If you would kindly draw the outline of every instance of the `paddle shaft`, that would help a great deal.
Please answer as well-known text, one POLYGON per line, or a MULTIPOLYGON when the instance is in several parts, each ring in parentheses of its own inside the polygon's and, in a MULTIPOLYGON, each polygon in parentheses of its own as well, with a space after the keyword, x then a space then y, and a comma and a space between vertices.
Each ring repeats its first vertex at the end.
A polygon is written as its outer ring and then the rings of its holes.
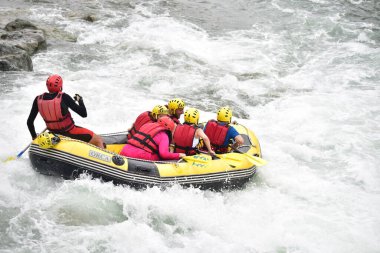
POLYGON ((28 144, 22 151, 18 153, 17 158, 17 159, 21 157, 25 151, 29 148, 31 144, 28 144))
MULTIPOLYGON (((17 158, 17 159, 21 157, 26 150, 28 150, 28 149, 30 146, 32 142, 30 142, 22 151, 18 153, 17 158)), ((43 133, 48 129, 46 128, 36 137, 37 139, 39 135, 43 133)))

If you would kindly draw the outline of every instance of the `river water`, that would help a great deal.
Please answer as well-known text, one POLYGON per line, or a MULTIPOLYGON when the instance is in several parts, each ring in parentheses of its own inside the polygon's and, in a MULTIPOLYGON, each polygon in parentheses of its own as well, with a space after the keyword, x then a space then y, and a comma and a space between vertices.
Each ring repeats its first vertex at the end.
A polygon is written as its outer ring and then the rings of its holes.
MULTIPOLYGON (((48 0, 10 1, 0 0, 0 23, 2 27, 16 18, 27 19, 46 31, 48 49, 33 56, 34 72, 0 72, 0 156, 2 160, 19 152, 31 139, 25 123, 34 97, 45 91, 45 80, 51 72, 63 75, 64 91, 71 95, 82 94, 89 116, 84 119, 74 114, 75 122, 98 133, 118 132, 127 129, 138 114, 175 97, 182 97, 187 106, 200 108, 202 122, 214 117, 219 106, 230 105, 234 111, 234 119, 255 131, 269 165, 260 168, 252 181, 243 190, 218 192, 185 189, 175 186, 164 191, 156 188, 140 191, 85 177, 74 181, 67 181, 38 174, 33 169, 26 154, 18 160, 0 164, 0 252, 243 252, 276 253, 380 252, 380 89, 380 0, 374 0, 194 0, 130 0, 70 0, 58 1, 48 0), (95 22, 84 21, 83 17, 93 15, 95 22)), ((35 122, 37 131, 45 127, 39 116, 35 122)))

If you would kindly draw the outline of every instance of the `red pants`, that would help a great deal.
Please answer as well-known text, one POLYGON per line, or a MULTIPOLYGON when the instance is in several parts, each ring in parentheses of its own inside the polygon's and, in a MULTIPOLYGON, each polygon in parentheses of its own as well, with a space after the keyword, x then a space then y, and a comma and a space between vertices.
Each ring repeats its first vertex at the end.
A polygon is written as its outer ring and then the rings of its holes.
POLYGON ((81 140, 85 142, 89 142, 92 138, 94 135, 94 133, 90 130, 82 127, 76 126, 74 126, 70 131, 64 132, 58 132, 54 131, 54 133, 60 134, 71 138, 81 140))

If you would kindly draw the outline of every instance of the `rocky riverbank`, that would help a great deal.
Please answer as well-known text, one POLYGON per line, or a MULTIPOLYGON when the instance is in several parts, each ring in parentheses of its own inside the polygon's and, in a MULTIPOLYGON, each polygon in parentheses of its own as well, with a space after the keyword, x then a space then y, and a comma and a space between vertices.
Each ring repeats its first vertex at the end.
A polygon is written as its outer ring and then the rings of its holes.
POLYGON ((46 49, 46 38, 43 30, 40 29, 30 22, 22 19, 17 19, 5 25, 4 29, 0 29, 0 71, 32 71, 34 67, 30 56, 41 50, 46 49))

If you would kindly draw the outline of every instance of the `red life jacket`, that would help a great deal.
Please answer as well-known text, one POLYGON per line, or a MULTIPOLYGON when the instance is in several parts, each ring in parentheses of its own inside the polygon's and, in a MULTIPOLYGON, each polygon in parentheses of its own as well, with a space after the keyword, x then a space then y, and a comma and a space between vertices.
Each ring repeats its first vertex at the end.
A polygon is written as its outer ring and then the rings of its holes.
POLYGON ((207 122, 207 123, 205 131, 205 134, 209 137, 210 143, 215 152, 217 152, 224 153, 228 151, 228 147, 224 147, 222 146, 225 140, 229 128, 228 124, 224 125, 222 125, 218 124, 216 120, 211 120, 207 122))
POLYGON ((58 92, 57 96, 51 100, 44 100, 42 96, 46 93, 40 95, 37 100, 38 106, 38 110, 46 124, 47 128, 52 131, 61 131, 66 132, 71 130, 74 126, 74 122, 69 111, 64 117, 62 114, 61 107, 62 95, 65 93, 58 92))
POLYGON ((198 127, 194 125, 184 124, 182 125, 177 125, 173 138, 175 144, 174 151, 176 153, 186 153, 186 155, 192 155, 196 154, 196 149, 192 147, 195 134, 195 133, 198 128, 198 127))
POLYGON ((169 115, 170 118, 178 125, 180 125, 181 124, 178 118, 174 115, 169 115))
POLYGON ((154 123, 155 121, 150 112, 148 111, 141 113, 137 118, 132 126, 132 127, 127 136, 128 139, 131 139, 132 137, 144 124, 149 123, 154 123))
POLYGON ((155 122, 153 123, 148 123, 142 126, 139 131, 137 131, 127 143, 139 148, 143 149, 148 152, 151 153, 155 153, 159 155, 158 145, 157 145, 153 139, 157 134, 163 131, 167 132, 170 137, 171 133, 159 124, 155 122))

